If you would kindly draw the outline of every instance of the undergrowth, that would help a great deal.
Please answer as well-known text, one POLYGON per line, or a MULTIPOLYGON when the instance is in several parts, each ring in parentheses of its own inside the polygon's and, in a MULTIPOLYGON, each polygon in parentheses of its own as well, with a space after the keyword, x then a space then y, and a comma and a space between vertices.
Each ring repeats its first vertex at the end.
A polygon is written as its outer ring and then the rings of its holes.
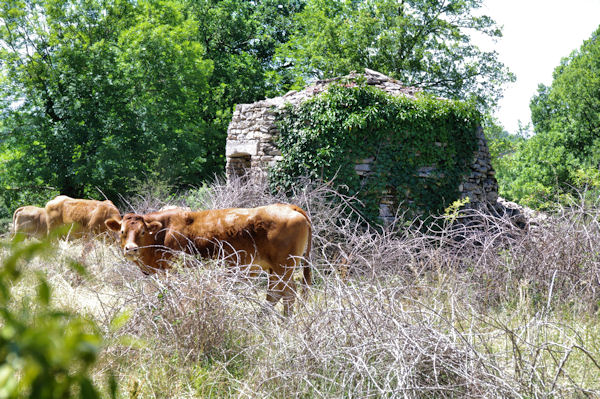
MULTIPOLYGON (((398 218, 397 223, 382 231, 369 230, 353 215, 356 199, 339 195, 327 185, 302 184, 289 200, 308 211, 313 225, 313 249, 310 259, 316 280, 305 299, 299 297, 293 316, 286 319, 265 307, 266 276, 250 279, 226 268, 220 260, 191 259, 198 267, 177 267, 168 273, 147 277, 124 258, 109 237, 96 242, 90 252, 85 242, 60 242, 53 257, 33 260, 26 268, 32 274, 42 271, 54 293, 55 306, 93 318, 105 339, 94 373, 101 385, 105 370, 113 370, 119 384, 119 398, 197 398, 248 397, 252 398, 377 397, 430 398, 579 398, 600 396, 600 254, 595 243, 600 242, 600 208, 574 205, 524 230, 515 227, 507 217, 458 213, 453 224, 444 216, 426 229, 417 221, 398 218), (71 258, 79 259, 88 269, 84 278, 68 265, 71 258), (121 328, 114 328, 114 320, 123 320, 121 328)), ((217 183, 167 200, 198 209, 256 206, 285 200, 270 194, 266 186, 245 184, 240 179, 227 186, 217 183)), ((136 211, 167 201, 139 194, 136 211)), ((13 287, 15 294, 30 292, 33 279, 25 279, 13 287)))

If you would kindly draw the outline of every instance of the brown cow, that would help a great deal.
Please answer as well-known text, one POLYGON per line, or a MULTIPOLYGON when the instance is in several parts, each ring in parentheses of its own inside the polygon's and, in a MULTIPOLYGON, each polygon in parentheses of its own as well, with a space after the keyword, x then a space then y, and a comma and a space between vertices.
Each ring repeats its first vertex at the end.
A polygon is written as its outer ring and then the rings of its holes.
MULTIPOLYGON (((292 277, 295 269, 300 263, 299 257, 309 254, 312 239, 311 224, 305 212, 297 206, 286 204, 275 204, 256 208, 236 208, 200 211, 195 212, 175 209, 143 215, 135 214, 126 214, 121 221, 114 219, 107 220, 106 225, 112 230, 121 233, 120 243, 126 257, 134 261, 145 274, 155 273, 157 270, 170 268, 168 262, 174 250, 211 258, 223 256, 231 263, 249 267, 250 272, 259 268, 269 273, 267 300, 273 306, 283 297, 284 314, 288 315, 295 300, 295 285, 292 277)), ((311 272, 309 264, 304 264, 303 281, 308 286, 311 282, 311 272)))
POLYGON ((70 234, 78 236, 88 233, 100 234, 108 230, 105 224, 105 220, 112 219, 120 220, 120 212, 110 200, 101 201, 84 199, 74 199, 64 195, 60 195, 48 202, 45 207, 47 215, 48 232, 60 226, 74 224, 77 226, 70 234))
POLYGON ((23 206, 16 210, 13 215, 13 233, 23 233, 31 236, 40 238, 45 236, 48 230, 46 212, 45 208, 41 208, 36 206, 23 206))

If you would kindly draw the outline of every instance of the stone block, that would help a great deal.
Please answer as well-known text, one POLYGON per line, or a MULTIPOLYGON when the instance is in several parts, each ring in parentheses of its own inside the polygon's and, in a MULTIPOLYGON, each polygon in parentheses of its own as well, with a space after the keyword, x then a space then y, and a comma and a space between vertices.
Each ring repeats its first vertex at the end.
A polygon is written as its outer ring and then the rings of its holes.
POLYGON ((369 164, 356 164, 355 167, 355 171, 360 174, 365 174, 371 171, 371 165, 369 164))
POLYGON ((266 151, 265 150, 266 154, 273 156, 282 156, 281 151, 275 148, 271 149, 267 150, 269 151, 266 151))
POLYGON ((498 193, 495 191, 491 191, 487 193, 487 201, 492 202, 490 203, 495 203, 498 199, 498 193))
POLYGON ((226 156, 229 157, 242 156, 246 155, 255 156, 258 154, 258 141, 253 140, 245 141, 231 140, 226 142, 226 156))
POLYGON ((418 169, 417 170, 417 176, 422 177, 428 177, 434 173, 437 169, 436 167, 432 166, 425 166, 418 169))

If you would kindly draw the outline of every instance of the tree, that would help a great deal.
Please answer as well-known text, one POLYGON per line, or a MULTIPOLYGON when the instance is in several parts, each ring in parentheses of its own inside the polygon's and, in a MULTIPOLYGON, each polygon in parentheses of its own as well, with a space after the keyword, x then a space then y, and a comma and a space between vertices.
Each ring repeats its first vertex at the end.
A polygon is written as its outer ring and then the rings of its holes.
POLYGON ((513 178, 507 179, 506 191, 512 199, 534 207, 543 208, 550 207, 553 201, 567 201, 576 190, 591 188, 597 190, 600 186, 600 28, 581 47, 562 60, 553 75, 553 81, 550 86, 540 85, 537 94, 530 103, 535 135, 524 143, 515 154, 511 173, 513 178))
POLYGON ((492 19, 486 16, 473 16, 473 10, 481 6, 482 0, 362 0, 346 1, 308 0, 305 9, 297 15, 298 30, 292 35, 289 41, 278 48, 277 61, 281 66, 286 65, 294 69, 300 78, 299 85, 314 77, 324 78, 342 75, 367 67, 394 77, 408 85, 420 87, 447 98, 464 99, 474 96, 484 108, 494 104, 499 97, 502 83, 513 80, 513 75, 498 61, 496 52, 484 52, 472 43, 469 34, 475 32, 492 37, 501 37, 501 32, 492 19))
POLYGON ((204 104, 203 115, 222 135, 222 148, 224 152, 227 125, 230 121, 234 106, 241 103, 251 103, 269 96, 279 95, 288 90, 294 79, 287 70, 280 71, 272 61, 276 48, 286 42, 291 34, 296 30, 293 16, 304 8, 304 0, 259 0, 255 1, 235 0, 184 0, 189 10, 199 22, 196 39, 206 48, 205 58, 212 60, 214 64, 214 71, 209 80, 209 101, 204 104))
POLYGON ((513 174, 513 165, 515 155, 527 139, 527 127, 520 124, 518 134, 512 134, 506 131, 495 118, 491 116, 487 116, 484 120, 483 125, 491 158, 492 165, 496 173, 494 177, 498 180, 500 195, 506 196, 505 189, 515 177, 513 174))
POLYGON ((0 57, 2 80, 0 107, 3 122, 0 129, 0 183, 6 208, 14 208, 23 201, 39 203, 58 191, 69 195, 99 197, 99 189, 110 197, 131 192, 140 180, 159 178, 176 187, 199 184, 224 170, 226 129, 235 104, 250 102, 287 90, 292 79, 286 72, 275 73, 272 60, 276 46, 286 41, 293 30, 293 15, 304 6, 303 0, 264 0, 253 2, 238 0, 145 0, 137 2, 122 0, 6 0, 0 8, 0 57))
POLYGON ((136 180, 159 177, 177 185, 196 183, 222 168, 209 154, 217 151, 214 136, 201 117, 198 104, 206 97, 208 79, 212 71, 212 63, 202 58, 203 46, 192 36, 198 29, 198 22, 185 12, 181 4, 170 1, 145 1, 133 3, 124 0, 75 2, 70 0, 10 0, 2 3, 0 11, 0 60, 3 66, 4 83, 0 89, 7 100, 2 105, 3 124, 0 145, 3 152, 0 182, 5 188, 38 191, 40 187, 50 186, 68 195, 98 197, 97 187, 110 197, 130 192, 136 180))
POLYGON ((532 99, 530 106, 536 133, 558 135, 568 151, 575 153, 578 159, 585 160, 597 165, 600 160, 598 150, 600 146, 600 28, 595 31, 590 39, 584 42, 580 49, 572 52, 570 56, 562 60, 560 65, 554 70, 552 86, 539 85, 537 96, 532 99))
MULTIPOLYGON (((399 5, 389 0, 342 2, 315 0, 143 0, 133 2, 125 0, 5 0, 0 6, 0 116, 0 187, 6 210, 26 202, 39 204, 56 192, 78 196, 99 197, 101 191, 109 197, 130 193, 141 180, 161 179, 178 188, 200 183, 223 170, 226 131, 234 106, 281 94, 312 77, 346 73, 350 69, 370 67, 448 97, 465 98, 474 95, 487 104, 499 93, 497 84, 511 78, 492 53, 481 52, 470 43, 467 30, 498 36, 499 31, 488 17, 473 17, 470 10, 479 6, 480 0, 438 2, 433 0, 405 1, 399 5)), ((0 218, 8 214, 0 209, 0 218)))

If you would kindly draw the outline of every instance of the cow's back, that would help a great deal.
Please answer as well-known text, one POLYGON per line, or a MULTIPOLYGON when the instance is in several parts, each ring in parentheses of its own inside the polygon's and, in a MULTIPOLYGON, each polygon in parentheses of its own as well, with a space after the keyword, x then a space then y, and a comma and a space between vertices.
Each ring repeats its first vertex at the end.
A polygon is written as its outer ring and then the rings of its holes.
POLYGON ((13 215, 13 228, 12 226, 13 233, 23 233, 37 237, 42 237, 47 234, 47 221, 45 208, 41 208, 34 206, 23 206, 16 210, 13 215))
POLYGON ((109 230, 104 222, 109 219, 121 220, 120 212, 113 203, 109 199, 104 201, 96 201, 96 206, 90 215, 87 226, 89 230, 96 233, 101 233, 109 230))
POLYGON ((275 264, 282 264, 286 262, 287 258, 291 256, 300 257, 306 254, 310 251, 310 242, 312 238, 311 224, 307 214, 300 208, 294 205, 288 204, 275 204, 258 208, 256 218, 259 222, 259 226, 262 224, 268 227, 267 233, 267 244, 263 250, 265 255, 269 257, 269 261, 275 264))
POLYGON ((48 233, 54 229, 59 226, 63 225, 63 210, 65 201, 73 199, 65 195, 60 195, 47 202, 45 206, 47 221, 48 233))
POLYGON ((51 230, 62 225, 77 224, 81 232, 89 232, 100 233, 106 231, 105 220, 112 218, 120 220, 120 214, 118 210, 110 200, 103 201, 83 199, 74 199, 67 196, 58 196, 46 204, 46 211, 48 219, 48 228, 51 230))
POLYGON ((267 269, 286 263, 290 256, 302 256, 309 247, 310 235, 310 223, 305 213, 293 205, 285 204, 274 204, 255 208, 234 208, 193 212, 180 212, 176 218, 172 220, 170 230, 176 232, 178 237, 173 237, 166 244, 175 249, 182 249, 191 242, 200 253, 204 255, 214 256, 220 253, 227 256, 235 253, 246 258, 240 261, 257 263, 267 269), (179 245, 169 245, 175 241, 179 245))

